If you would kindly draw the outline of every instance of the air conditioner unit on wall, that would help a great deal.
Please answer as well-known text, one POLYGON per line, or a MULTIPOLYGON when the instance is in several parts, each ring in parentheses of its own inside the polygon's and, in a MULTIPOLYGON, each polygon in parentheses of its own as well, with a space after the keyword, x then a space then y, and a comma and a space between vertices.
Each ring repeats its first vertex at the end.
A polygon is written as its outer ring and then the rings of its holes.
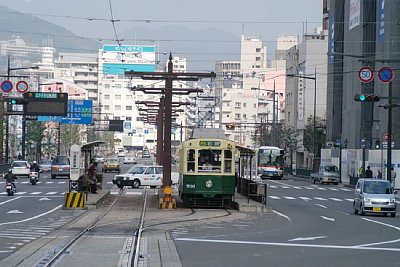
POLYGON ((326 145, 329 149, 330 148, 334 146, 334 142, 332 141, 327 141, 326 145))

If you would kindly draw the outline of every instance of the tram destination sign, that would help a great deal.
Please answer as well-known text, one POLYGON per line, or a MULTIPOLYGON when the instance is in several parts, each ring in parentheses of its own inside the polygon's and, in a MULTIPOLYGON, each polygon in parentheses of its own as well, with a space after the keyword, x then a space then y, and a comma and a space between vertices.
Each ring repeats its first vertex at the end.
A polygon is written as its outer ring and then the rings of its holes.
POLYGON ((199 146, 204 146, 219 147, 221 145, 220 141, 200 141, 199 144, 199 146))
POLYGON ((23 94, 24 99, 28 100, 27 105, 24 105, 24 115, 45 116, 67 116, 68 106, 68 93, 58 93, 36 92, 27 92, 23 94))

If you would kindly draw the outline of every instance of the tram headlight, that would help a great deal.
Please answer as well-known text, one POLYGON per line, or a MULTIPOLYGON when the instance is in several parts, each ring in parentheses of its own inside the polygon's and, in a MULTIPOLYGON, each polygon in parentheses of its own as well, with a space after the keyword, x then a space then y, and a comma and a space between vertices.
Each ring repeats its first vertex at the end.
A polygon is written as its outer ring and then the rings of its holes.
POLYGON ((210 188, 214 185, 213 184, 211 180, 207 180, 205 184, 206 188, 210 188))

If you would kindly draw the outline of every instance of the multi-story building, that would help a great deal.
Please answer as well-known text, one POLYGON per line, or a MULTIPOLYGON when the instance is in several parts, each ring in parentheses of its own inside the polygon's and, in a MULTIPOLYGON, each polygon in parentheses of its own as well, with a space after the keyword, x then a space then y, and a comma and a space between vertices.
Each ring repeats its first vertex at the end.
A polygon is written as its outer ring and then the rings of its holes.
POLYGON ((316 118, 320 121, 325 121, 326 115, 327 68, 327 32, 320 28, 316 28, 313 34, 305 34, 301 43, 297 46, 293 47, 287 51, 286 62, 287 66, 286 89, 285 125, 295 130, 298 141, 298 148, 294 157, 297 166, 311 166, 312 162, 308 154, 312 152, 305 149, 303 145, 305 131, 308 119, 314 117, 314 109, 316 118))
MULTIPOLYGON (((217 77, 215 83, 215 95, 221 99, 219 105, 216 109, 216 126, 222 128, 226 128, 226 137, 242 145, 254 147, 259 145, 256 141, 256 131, 260 124, 266 123, 270 129, 274 124, 279 123, 282 118, 284 113, 285 91, 285 60, 281 53, 290 46, 297 43, 296 37, 289 37, 279 36, 278 43, 275 59, 269 62, 267 58, 267 49, 260 38, 252 37, 242 36, 241 41, 241 56, 240 61, 220 61, 216 63, 216 71, 217 77), (236 127, 225 127, 232 124, 236 127)), ((275 140, 270 140, 271 145, 275 140)))
MULTIPOLYGON (((387 130, 388 122, 388 111, 378 106, 387 104, 387 99, 383 99, 379 102, 362 103, 354 101, 354 94, 366 93, 377 94, 388 97, 388 85, 379 81, 377 73, 380 68, 387 67, 398 70, 400 66, 400 29, 397 23, 400 10, 400 0, 387 1, 381 0, 376 1, 330 0, 329 11, 329 42, 327 116, 327 140, 334 142, 339 139, 351 149, 360 148, 362 143, 362 139, 366 140, 367 148, 372 148, 371 144, 384 141, 383 136, 387 130), (362 66, 369 66, 374 70, 375 76, 374 80, 368 83, 361 83, 358 77, 358 72, 362 66)), ((400 148, 400 113, 396 107, 393 111, 392 128, 393 126, 392 136, 394 143, 394 148, 400 148)), ((400 88, 400 77, 395 74, 392 83, 393 88, 400 88)), ((400 96, 399 90, 393 89, 393 95, 396 99, 400 96)))

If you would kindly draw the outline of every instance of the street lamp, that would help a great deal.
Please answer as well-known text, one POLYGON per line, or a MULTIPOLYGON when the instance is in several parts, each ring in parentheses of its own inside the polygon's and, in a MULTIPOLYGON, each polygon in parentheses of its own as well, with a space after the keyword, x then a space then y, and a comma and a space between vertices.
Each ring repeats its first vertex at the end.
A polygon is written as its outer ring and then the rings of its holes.
POLYGON ((297 75, 293 74, 286 74, 287 77, 294 77, 306 79, 314 80, 314 94, 313 113, 313 134, 312 151, 315 158, 316 136, 316 107, 317 89, 317 82, 316 69, 315 67, 314 77, 310 76, 297 75))

